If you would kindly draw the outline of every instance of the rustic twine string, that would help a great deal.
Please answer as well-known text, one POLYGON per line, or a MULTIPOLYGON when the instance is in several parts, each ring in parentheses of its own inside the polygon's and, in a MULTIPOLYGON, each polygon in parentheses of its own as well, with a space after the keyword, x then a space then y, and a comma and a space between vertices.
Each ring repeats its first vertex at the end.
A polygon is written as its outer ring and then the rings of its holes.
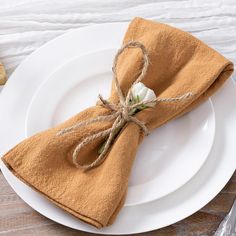
POLYGON ((56 134, 60 136, 73 131, 81 127, 84 127, 93 123, 98 122, 106 121, 110 121, 114 120, 112 126, 106 130, 100 131, 94 134, 90 134, 86 137, 81 140, 76 146, 73 152, 72 157, 73 164, 78 168, 84 170, 88 170, 93 168, 101 164, 105 159, 106 155, 112 144, 118 132, 129 122, 133 122, 139 126, 146 136, 150 133, 144 122, 139 120, 133 116, 135 110, 141 106, 152 104, 158 102, 173 102, 183 100, 189 98, 193 93, 187 93, 181 96, 170 98, 156 98, 151 100, 145 101, 141 101, 135 104, 130 104, 131 94, 131 89, 133 85, 143 80, 147 72, 148 67, 149 63, 148 53, 144 45, 139 42, 135 41, 130 41, 119 49, 115 57, 112 68, 114 77, 115 87, 119 100, 119 104, 114 104, 109 101, 104 99, 100 94, 99 98, 101 105, 113 112, 109 115, 99 116, 95 118, 88 119, 84 121, 79 122, 72 126, 67 128, 63 129, 56 134), (126 96, 125 97, 122 91, 117 77, 117 64, 119 57, 123 52, 126 48, 137 48, 141 49, 143 57, 143 66, 142 70, 140 74, 136 80, 131 86, 126 96), (97 159, 90 164, 84 165, 79 164, 77 160, 78 155, 82 148, 83 148, 88 144, 99 138, 104 138, 108 137, 105 143, 101 152, 98 156, 97 159))

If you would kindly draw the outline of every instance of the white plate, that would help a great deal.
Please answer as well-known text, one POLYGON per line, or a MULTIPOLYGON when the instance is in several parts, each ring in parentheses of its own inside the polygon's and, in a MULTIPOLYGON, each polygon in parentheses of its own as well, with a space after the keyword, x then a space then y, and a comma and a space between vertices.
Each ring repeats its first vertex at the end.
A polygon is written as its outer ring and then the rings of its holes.
MULTIPOLYGON (((158 199, 174 191, 183 185, 192 178, 201 167, 205 161, 210 151, 214 139, 215 123, 213 108, 209 100, 194 111, 156 130, 145 139, 138 151, 137 157, 132 170, 127 197, 125 205, 134 205, 144 203, 158 199)), ((116 50, 110 49, 88 54, 71 60, 55 71, 39 89, 33 98, 28 110, 26 122, 26 136, 30 136, 38 132, 54 126, 86 108, 95 104, 99 93, 108 97, 110 90, 112 78, 112 63, 116 50)))
MULTIPOLYGON (((42 196, 24 184, 12 175, 6 168, 2 162, 0 162, 3 173, 9 183, 20 197, 32 207, 40 213, 53 220, 69 227, 90 232, 105 234, 124 234, 139 233, 156 229, 172 224, 194 213, 210 201, 223 188, 234 172, 236 165, 235 132, 236 134, 236 108, 235 110, 236 90, 233 83, 230 79, 223 88, 212 98, 216 119, 215 140, 209 156, 200 171, 186 184, 176 191, 167 196, 152 202, 135 206, 123 208, 112 226, 101 230, 97 230, 85 224, 66 213, 62 210, 55 206, 42 196)), ((119 47, 124 33, 127 27, 127 23, 120 23, 116 24, 106 24, 82 28, 68 33, 48 43, 32 54, 17 68, 4 88, 0 96, 0 141, 1 145, 0 150, 0 156, 25 137, 25 126, 26 112, 33 95, 38 87, 48 76, 52 72, 73 57, 82 55, 93 51, 119 47)))

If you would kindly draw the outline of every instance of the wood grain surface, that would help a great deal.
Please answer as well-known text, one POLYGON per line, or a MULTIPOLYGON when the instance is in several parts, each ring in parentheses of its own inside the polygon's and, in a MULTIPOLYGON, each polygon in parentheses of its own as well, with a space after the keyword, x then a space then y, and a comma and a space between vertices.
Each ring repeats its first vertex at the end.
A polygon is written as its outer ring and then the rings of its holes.
MULTIPOLYGON (((0 235, 9 236, 62 236, 80 235, 82 236, 95 235, 71 229, 56 223, 46 218, 35 211, 20 199, 10 187, 4 178, 1 172, 0 173, 0 235)), ((213 235, 219 224, 224 217, 229 212, 236 195, 236 172, 222 191, 208 204, 198 212, 187 218, 175 224, 165 228, 137 235, 154 236, 209 236, 213 235)))

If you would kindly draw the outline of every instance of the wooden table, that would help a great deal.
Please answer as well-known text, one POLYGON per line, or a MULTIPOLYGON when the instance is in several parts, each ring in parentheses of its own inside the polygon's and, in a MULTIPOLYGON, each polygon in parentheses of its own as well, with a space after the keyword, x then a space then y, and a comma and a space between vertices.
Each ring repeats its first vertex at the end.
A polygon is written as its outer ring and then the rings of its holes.
MULTIPOLYGON (((20 199, 10 187, 0 171, 0 235, 9 236, 20 236, 24 235, 31 236, 49 236, 53 235, 58 236, 64 235, 68 236, 75 235, 94 235, 92 234, 74 230, 58 224, 46 218, 35 211, 20 199)), ((221 221, 228 212, 236 196, 236 172, 222 191, 208 204, 198 212, 191 216, 175 224, 165 228, 147 233, 139 234, 140 235, 150 236, 154 235, 161 236, 209 236, 213 234, 221 221)))

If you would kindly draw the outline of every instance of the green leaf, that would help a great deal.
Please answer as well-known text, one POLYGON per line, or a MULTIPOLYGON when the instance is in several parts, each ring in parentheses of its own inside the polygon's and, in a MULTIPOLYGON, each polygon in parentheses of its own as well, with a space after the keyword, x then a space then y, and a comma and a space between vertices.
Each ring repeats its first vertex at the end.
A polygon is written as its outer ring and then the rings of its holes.
POLYGON ((99 149, 98 152, 99 155, 103 152, 106 142, 104 142, 99 149))
POLYGON ((141 102, 140 101, 140 98, 138 94, 136 98, 137 103, 141 102))

